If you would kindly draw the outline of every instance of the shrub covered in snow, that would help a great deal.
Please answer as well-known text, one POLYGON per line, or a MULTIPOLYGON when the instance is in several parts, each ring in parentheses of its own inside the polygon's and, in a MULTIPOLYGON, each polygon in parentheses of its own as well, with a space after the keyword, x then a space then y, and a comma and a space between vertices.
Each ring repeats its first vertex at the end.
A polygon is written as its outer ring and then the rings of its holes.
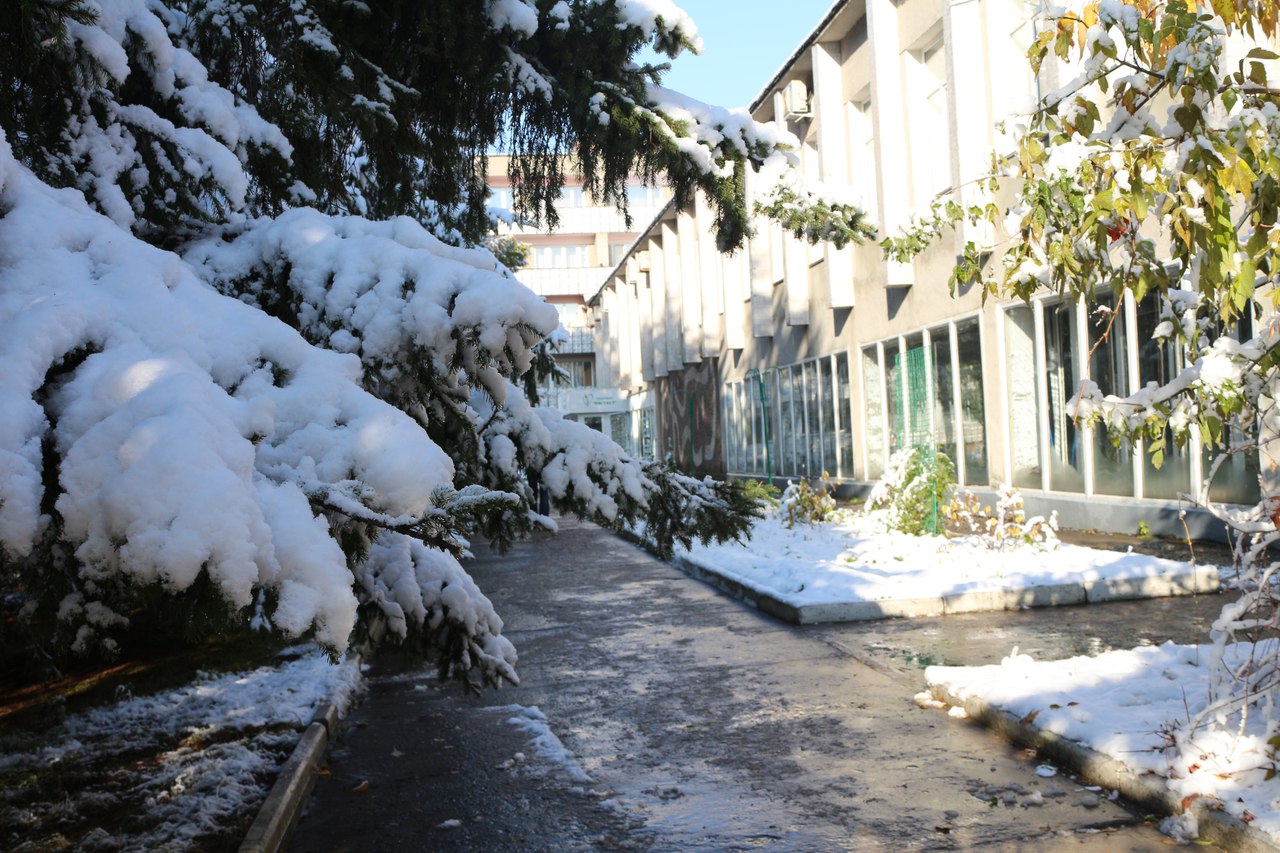
POLYGON ((1000 489, 995 507, 983 506, 977 496, 967 490, 957 496, 943 508, 944 516, 948 521, 961 525, 992 550, 1010 550, 1026 544, 1047 549, 1056 548, 1059 543, 1057 536, 1058 524, 1056 510, 1047 518, 1040 516, 1027 517, 1021 492, 1010 484, 1003 484, 1000 489))
POLYGON ((954 465, 946 455, 921 447, 910 447, 895 452, 891 457, 884 474, 877 482, 868 498, 868 509, 884 508, 888 510, 887 522, 891 529, 913 535, 936 534, 941 532, 942 509, 948 502, 955 484, 954 465))
POLYGON ((833 494, 834 488, 826 471, 816 483, 803 478, 797 480, 788 485, 782 494, 779 503, 779 510, 787 528, 791 528, 798 524, 813 525, 827 520, 836 511, 836 503, 833 494))

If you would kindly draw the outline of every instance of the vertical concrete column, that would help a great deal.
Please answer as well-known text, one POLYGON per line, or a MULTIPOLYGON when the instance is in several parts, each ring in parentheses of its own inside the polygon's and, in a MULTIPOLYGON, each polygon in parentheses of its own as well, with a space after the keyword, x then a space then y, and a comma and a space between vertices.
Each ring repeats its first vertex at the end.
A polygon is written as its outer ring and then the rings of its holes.
POLYGON ((649 239, 649 267, 648 279, 651 310, 650 318, 651 338, 648 342, 653 351, 653 377, 666 377, 669 369, 666 319, 668 311, 667 300, 666 269, 665 255, 662 243, 657 240, 649 239))
MULTIPOLYGON (((784 230, 781 241, 783 258, 773 258, 774 264, 782 260, 782 276, 786 299, 786 322, 788 326, 801 326, 809 324, 810 298, 808 275, 808 244, 784 230)), ((784 101, 780 93, 775 93, 773 97, 774 121, 781 127, 787 127, 784 101)), ((778 224, 770 222, 770 228, 782 229, 778 224)))
MULTIPOLYGON (((982 7, 978 0, 956 0, 944 8, 944 34, 948 73, 948 111, 952 128, 952 174, 956 176, 957 200, 965 206, 979 203, 981 195, 974 181, 989 170, 991 149, 993 143, 991 105, 986 93, 990 90, 987 65, 989 53, 982 7)), ((983 248, 990 247, 994 241, 990 226, 965 223, 961 231, 961 238, 983 248)))
POLYGON ((615 350, 617 354, 617 372, 614 385, 619 388, 625 388, 631 385, 630 377, 632 353, 630 344, 631 332, 631 316, 628 292, 630 288, 627 279, 625 266, 612 280, 615 295, 616 319, 611 325, 616 339, 615 350))
MULTIPOLYGON (((770 250, 769 225, 768 221, 754 221, 756 232, 747 242, 746 250, 749 262, 751 321, 753 336, 757 338, 771 338, 773 334, 772 299, 772 262, 770 250)), ((746 181, 746 202, 749 210, 755 203, 758 178, 749 168, 746 181)))
MULTIPOLYGON (((834 188, 843 188, 849 185, 848 164, 848 135, 846 115, 846 100, 842 81, 840 43, 817 43, 811 49, 814 89, 811 108, 814 112, 821 181, 834 188)), ((848 308, 855 304, 853 277, 854 264, 852 247, 837 249, 832 243, 823 247, 832 308, 848 308)))
POLYGON ((676 223, 680 288, 683 298, 682 330, 683 334, 683 362, 687 364, 700 362, 702 357, 703 319, 703 288, 700 276, 698 232, 693 212, 679 212, 676 223))
POLYGON ((698 269, 697 279, 701 296, 702 316, 700 350, 704 357, 715 356, 719 352, 724 336, 725 305, 726 299, 722 257, 715 244, 712 228, 713 217, 705 196, 698 192, 695 203, 695 228, 697 239, 698 269))
POLYGON ((619 361, 617 324, 619 320, 616 282, 614 286, 603 288, 598 303, 599 321, 595 338, 598 356, 596 384, 601 387, 616 387, 619 371, 619 361))
POLYGON ((684 346, 683 335, 684 293, 682 285, 678 239, 675 224, 669 221, 663 221, 660 226, 666 299, 664 317, 667 371, 682 370, 684 362, 684 346))
POLYGON ((638 274, 635 269, 634 257, 627 262, 624 286, 624 301, 628 320, 626 331, 625 379, 627 387, 634 388, 642 385, 643 377, 641 370, 640 321, 639 301, 637 297, 638 283, 638 274))
MULTIPOLYGON (((898 10, 892 0, 867 0, 866 15, 872 66, 872 106, 877 132, 877 164, 879 186, 886 190, 879 194, 879 219, 883 233, 892 234, 906 223, 910 212, 907 193, 890 191, 895 187, 903 187, 909 168, 905 110, 906 91, 902 73, 898 10)), ((910 286, 915 282, 913 265, 890 261, 886 263, 887 269, 885 284, 889 286, 910 286)))
POLYGON ((746 309, 746 303, 750 297, 750 280, 749 261, 745 247, 730 255, 719 255, 724 286, 724 348, 741 350, 745 347, 746 309))
POLYGON ((601 223, 602 230, 597 231, 594 237, 594 248, 595 256, 594 265, 602 267, 609 265, 609 234, 604 230, 606 223, 601 223))

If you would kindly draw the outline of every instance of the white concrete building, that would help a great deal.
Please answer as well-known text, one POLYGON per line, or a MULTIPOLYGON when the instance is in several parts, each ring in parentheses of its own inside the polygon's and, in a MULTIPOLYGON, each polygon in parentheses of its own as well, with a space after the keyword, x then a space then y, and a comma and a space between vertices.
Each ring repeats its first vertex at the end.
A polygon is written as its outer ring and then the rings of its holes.
MULTIPOLYGON (((597 201, 584 191, 580 176, 569 175, 557 206, 560 221, 557 230, 502 223, 498 235, 512 237, 529 247, 528 265, 516 274, 519 280, 558 309, 565 335, 556 355, 557 363, 570 375, 569 385, 552 385, 540 391, 540 403, 564 410, 566 415, 602 431, 637 454, 646 455, 653 453, 652 417, 632 413, 633 400, 609 384, 601 385, 593 324, 585 302, 630 249, 640 232, 672 197, 668 188, 647 185, 637 179, 628 185, 628 205, 632 224, 612 205, 597 201)), ((489 161, 490 207, 511 210, 512 196, 506 156, 492 156, 489 161)))
MULTIPOLYGON (((1157 472, 1139 447, 1114 448, 1106 436, 1075 425, 1065 411, 1099 331, 1083 304, 1045 296, 1028 305, 984 300, 977 286, 949 296, 947 280, 965 240, 992 246, 993 235, 971 230, 941 241, 910 264, 887 263, 875 243, 843 249, 808 245, 762 220, 749 246, 731 257, 716 253, 705 209, 678 211, 668 204, 590 300, 599 357, 598 383, 654 404, 657 452, 672 452, 681 468, 731 476, 816 477, 824 470, 854 488, 876 481, 893 451, 911 444, 932 444, 954 460, 960 482, 978 490, 1009 481, 1021 488, 1031 509, 1056 508, 1067 525, 1131 531, 1143 520, 1154 530, 1181 534, 1177 496, 1202 478, 1207 457, 1198 451, 1173 451, 1157 472)), ((805 173, 855 188, 887 233, 942 194, 967 199, 966 183, 985 173, 1000 119, 1034 109, 1040 89, 1055 86, 1052 67, 1037 81, 1024 58, 1034 34, 1027 3, 1022 0, 848 0, 834 5, 750 106, 756 119, 784 121, 800 141, 805 173)), ((1150 342, 1156 306, 1124 297, 1116 333, 1092 353, 1091 375, 1105 393, 1125 393, 1176 370, 1178 356, 1150 342)), ((1242 457, 1218 480, 1219 499, 1251 500, 1258 490, 1250 463, 1242 457)))

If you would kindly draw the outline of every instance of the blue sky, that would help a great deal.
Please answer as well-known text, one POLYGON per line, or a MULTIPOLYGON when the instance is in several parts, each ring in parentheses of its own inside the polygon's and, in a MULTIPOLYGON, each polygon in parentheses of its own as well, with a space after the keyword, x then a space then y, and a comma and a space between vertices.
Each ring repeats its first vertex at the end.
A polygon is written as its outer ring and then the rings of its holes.
POLYGON ((664 78, 664 85, 705 102, 725 106, 747 106, 832 5, 834 0, 744 0, 675 0, 693 18, 704 43, 703 53, 696 56, 685 54, 673 63, 672 71, 664 78))

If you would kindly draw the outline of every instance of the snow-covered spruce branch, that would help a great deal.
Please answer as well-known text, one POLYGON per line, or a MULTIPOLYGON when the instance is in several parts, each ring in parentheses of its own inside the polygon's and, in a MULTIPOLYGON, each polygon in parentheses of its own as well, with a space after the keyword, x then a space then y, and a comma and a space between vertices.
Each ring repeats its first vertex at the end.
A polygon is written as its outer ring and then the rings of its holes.
POLYGON ((714 541, 742 540, 750 538, 751 520, 764 517, 764 508, 747 495, 741 483, 716 481, 708 477, 701 480, 679 473, 667 463, 652 461, 645 465, 645 474, 654 484, 643 514, 646 536, 663 559, 671 558, 676 543, 687 549, 695 539, 704 544, 714 541))
POLYGON ((777 221, 788 232, 813 244, 828 241, 840 249, 852 242, 860 245, 876 236, 877 230, 875 223, 861 206, 850 201, 841 200, 821 186, 796 180, 789 182, 778 181, 755 205, 755 213, 777 221))
POLYGON ((515 669, 517 654, 509 640, 502 636, 503 623, 488 600, 452 554, 425 545, 415 537, 386 532, 373 540, 367 558, 354 572, 362 608, 372 608, 386 617, 389 632, 401 641, 415 644, 422 652, 439 660, 441 676, 458 679, 471 686, 504 682, 519 683, 515 669))
POLYGON ((520 504, 520 497, 510 493, 491 491, 477 485, 471 485, 459 491, 440 485, 433 493, 431 505, 422 516, 391 516, 369 508, 362 499, 369 491, 358 483, 348 483, 303 485, 313 506, 355 523, 379 530, 402 534, 456 558, 466 555, 468 546, 466 535, 468 525, 478 516, 487 513, 508 510, 520 504))

